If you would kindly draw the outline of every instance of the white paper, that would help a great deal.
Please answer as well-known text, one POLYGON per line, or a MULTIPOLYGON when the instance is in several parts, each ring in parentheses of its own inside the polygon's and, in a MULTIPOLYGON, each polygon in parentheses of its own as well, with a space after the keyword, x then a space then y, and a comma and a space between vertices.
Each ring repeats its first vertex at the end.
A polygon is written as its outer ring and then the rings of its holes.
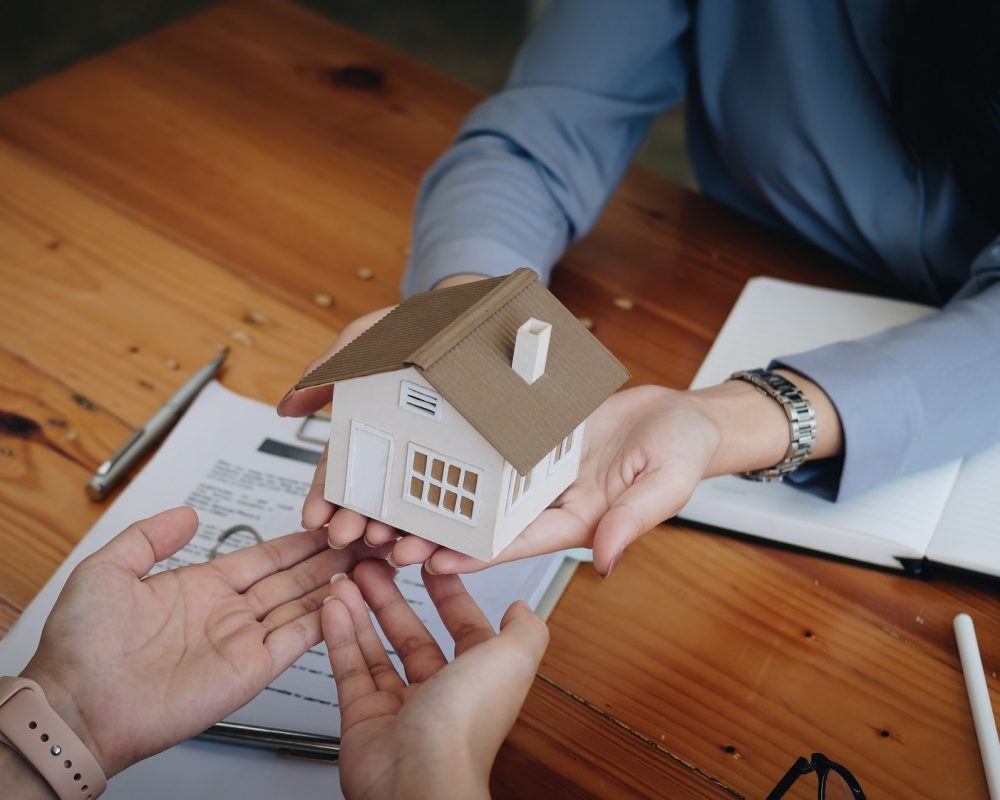
MULTIPOLYGON (((783 484, 751 483, 729 475, 702 482, 680 515, 684 518, 899 569, 895 556, 919 558, 925 555, 959 471, 961 461, 953 462, 882 484, 854 498, 834 504, 783 484)), ((860 338, 897 325, 906 324, 935 311, 930 307, 901 301, 804 286, 768 278, 756 278, 748 283, 690 387, 701 388, 724 381, 735 370, 766 366, 771 359, 788 352, 809 350, 841 340, 860 338)))
POLYGON ((934 561, 989 574, 1000 576, 1000 446, 994 446, 988 450, 965 460, 928 550, 928 558, 934 561))
MULTIPOLYGON (((317 456, 320 446, 296 438, 301 420, 279 418, 271 406, 231 393, 215 381, 207 386, 148 464, 71 553, 0 644, 0 674, 18 674, 36 649, 41 628, 72 568, 132 522, 176 505, 191 505, 198 511, 200 526, 190 545, 155 569, 206 561, 221 532, 237 524, 249 525, 264 539, 299 530, 301 506, 315 467, 286 453, 317 456)), ((333 766, 280 759, 264 751, 192 740, 124 771, 111 782, 106 796, 112 798, 271 798, 289 796, 339 797, 339 770, 333 766)), ((320 733, 339 733, 339 708, 323 644, 307 653, 257 697, 228 719, 259 725, 320 733)), ((510 603, 521 598, 536 608, 563 559, 559 553, 502 565, 462 578, 495 627, 510 603)), ((402 569, 397 578, 401 591, 449 656, 454 648, 420 581, 419 565, 402 569)), ((255 541, 252 533, 232 534, 219 549, 220 554, 255 541)))

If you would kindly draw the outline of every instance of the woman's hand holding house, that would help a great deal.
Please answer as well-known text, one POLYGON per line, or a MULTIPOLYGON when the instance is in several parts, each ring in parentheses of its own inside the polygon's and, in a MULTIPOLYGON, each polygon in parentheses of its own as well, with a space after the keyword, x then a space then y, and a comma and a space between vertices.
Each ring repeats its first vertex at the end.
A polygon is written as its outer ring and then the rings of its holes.
MULTIPOLYGON (((682 509, 700 480, 718 475, 765 469, 782 461, 789 447, 789 423, 781 405, 746 381, 729 381, 700 391, 680 391, 657 386, 640 386, 613 393, 629 374, 526 269, 502 278, 415 295, 396 309, 379 310, 350 324, 279 405, 279 414, 300 416, 317 411, 331 399, 331 382, 339 385, 332 426, 331 472, 322 457, 303 508, 303 526, 311 530, 327 524, 329 546, 340 549, 361 538, 372 548, 393 542, 389 562, 394 566, 423 563, 431 574, 472 572, 493 564, 576 547, 592 548, 596 570, 609 576, 630 543, 682 509), (521 335, 545 341, 521 352, 521 335), (491 391, 467 392, 477 381, 489 384, 491 391), (549 336, 558 355, 546 366, 549 336), (520 416, 507 414, 509 406, 521 409, 520 416), (575 393, 590 393, 585 403, 575 393)), ((827 395, 801 375, 791 376, 815 408, 818 433, 811 457, 824 458, 843 451, 841 424, 827 395)))
MULTIPOLYGON (((393 546, 392 561, 397 564, 424 563, 431 574, 468 573, 496 564, 568 548, 593 548, 595 568, 606 577, 615 568, 629 543, 682 510, 700 479, 764 468, 781 460, 788 446, 788 421, 780 406, 745 382, 729 381, 704 390, 681 391, 650 385, 621 390, 610 397, 588 418, 578 479, 489 564, 411 536, 405 536, 393 546)), ((820 389, 800 375, 793 376, 798 386, 815 401, 820 433, 813 456, 833 456, 842 446, 842 432, 833 406, 820 389)))
MULTIPOLYGON (((327 448, 325 446, 303 506, 302 525, 305 530, 315 530, 330 523, 337 508, 324 498, 327 462, 327 448)), ((300 390, 290 389, 278 404, 277 411, 280 416, 291 417, 304 417, 319 411, 332 401, 332 386, 321 386, 300 390)), ((325 351, 310 363, 303 374, 307 374, 339 351, 390 312, 395 306, 390 306, 367 314, 349 323, 325 351)), ((364 535, 364 524, 359 531, 355 531, 356 526, 346 528, 352 537, 343 541, 330 539, 331 546, 339 548, 364 535)), ((379 542, 391 541, 396 536, 386 537, 383 531, 379 542)))

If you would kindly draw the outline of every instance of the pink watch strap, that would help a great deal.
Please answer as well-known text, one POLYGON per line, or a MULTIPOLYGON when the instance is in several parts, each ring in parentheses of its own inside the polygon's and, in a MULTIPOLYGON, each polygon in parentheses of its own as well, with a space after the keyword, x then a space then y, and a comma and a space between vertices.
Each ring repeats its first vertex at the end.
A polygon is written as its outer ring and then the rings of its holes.
POLYGON ((42 776, 61 800, 90 800, 99 796, 107 787, 107 780, 95 757, 72 730, 49 705, 40 686, 33 681, 24 678, 0 677, 0 732, 8 741, 42 776))

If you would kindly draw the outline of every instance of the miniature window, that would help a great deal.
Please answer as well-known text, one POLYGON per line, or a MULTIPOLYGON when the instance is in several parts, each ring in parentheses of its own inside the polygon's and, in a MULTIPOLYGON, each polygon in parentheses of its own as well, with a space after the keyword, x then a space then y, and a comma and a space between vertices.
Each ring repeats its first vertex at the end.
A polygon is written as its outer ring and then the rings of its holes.
POLYGON ((400 407, 415 414, 437 420, 441 417, 442 400, 439 393, 405 380, 401 382, 399 403, 400 407))
POLYGON ((404 498, 408 501, 470 524, 476 524, 478 504, 478 491, 483 482, 482 472, 470 466, 410 443, 409 447, 406 478, 404 485, 404 498))
POLYGON ((555 470, 558 466, 565 462, 568 456, 573 452, 574 444, 575 430, 562 440, 560 442, 552 452, 552 456, 549 471, 550 473, 555 470))
POLYGON ((520 475, 517 471, 512 469, 508 497, 507 512, 508 514, 529 494, 532 487, 532 474, 530 471, 525 475, 520 475))

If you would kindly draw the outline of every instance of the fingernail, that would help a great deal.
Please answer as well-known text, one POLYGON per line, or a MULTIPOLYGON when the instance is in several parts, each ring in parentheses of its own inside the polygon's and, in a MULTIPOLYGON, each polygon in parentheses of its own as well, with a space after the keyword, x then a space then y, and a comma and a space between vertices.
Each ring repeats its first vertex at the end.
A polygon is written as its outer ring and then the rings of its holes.
POLYGON ((286 416, 281 409, 281 406, 294 394, 295 390, 294 388, 288 391, 279 402, 276 407, 278 415, 282 417, 286 416))
POLYGON ((618 564, 623 554, 623 551, 619 551, 612 559, 603 577, 606 579, 610 577, 611 574, 618 564))
POLYGON ((349 544, 338 545, 328 539, 328 548, 335 550, 342 550, 346 548, 349 544))
POLYGON ((427 574, 432 575, 437 575, 441 574, 432 569, 430 565, 432 560, 428 559, 423 565, 424 570, 427 574))
POLYGON ((314 531, 319 529, 322 525, 310 527, 303 518, 300 522, 301 528, 305 531, 314 531))
POLYGON ((347 577, 346 573, 338 573, 331 576, 330 583, 332 584, 342 579, 347 577))
POLYGON ((390 552, 385 558, 386 562, 394 569, 398 572, 401 568, 399 564, 397 564, 393 558, 390 552))
POLYGON ((322 601, 324 605, 329 602, 333 600, 338 600, 340 599, 333 595, 329 595, 322 601))
POLYGON ((367 538, 367 537, 366 533, 363 538, 364 544, 370 548, 378 547, 379 545, 374 544, 370 542, 367 538))

